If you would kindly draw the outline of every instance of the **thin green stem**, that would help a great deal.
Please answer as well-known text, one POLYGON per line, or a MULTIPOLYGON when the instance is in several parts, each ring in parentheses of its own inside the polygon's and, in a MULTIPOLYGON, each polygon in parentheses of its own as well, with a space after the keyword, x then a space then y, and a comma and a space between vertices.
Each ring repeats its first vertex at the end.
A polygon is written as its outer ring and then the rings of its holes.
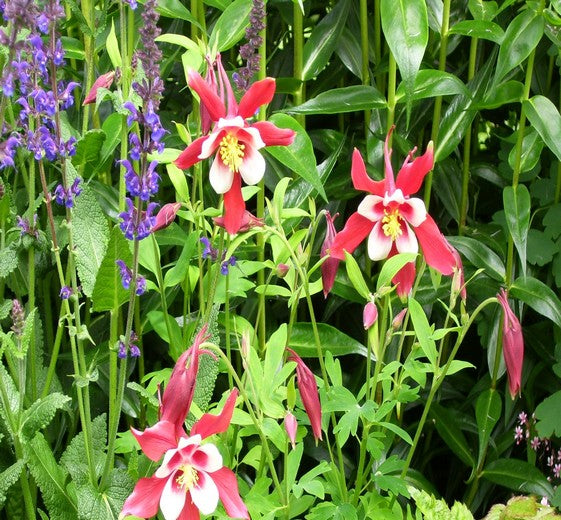
POLYGON ((392 53, 389 51, 388 85, 387 100, 388 100, 387 123, 387 133, 394 124, 395 115, 396 97, 396 87, 397 65, 392 53))
MULTIPOLYGON (((298 2, 293 2, 293 72, 294 78, 300 82, 293 95, 294 105, 299 105, 303 103, 305 95, 305 85, 303 73, 303 52, 304 44, 303 21, 303 14, 298 2)), ((305 128, 305 116, 301 115, 296 115, 297 121, 305 128)))
MULTIPOLYGON (((362 85, 370 85, 369 68, 369 50, 368 27, 368 17, 367 0, 360 0, 360 21, 361 43, 361 67, 362 85)), ((364 110, 364 120, 365 140, 368 136, 370 119, 370 110, 364 110)))

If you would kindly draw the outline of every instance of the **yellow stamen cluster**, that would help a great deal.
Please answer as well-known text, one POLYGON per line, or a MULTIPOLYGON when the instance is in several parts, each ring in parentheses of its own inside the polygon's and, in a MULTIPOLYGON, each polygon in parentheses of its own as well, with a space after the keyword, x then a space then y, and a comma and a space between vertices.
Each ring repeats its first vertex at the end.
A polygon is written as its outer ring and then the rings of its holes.
POLYGON ((237 138, 233 134, 228 134, 222 138, 219 149, 219 153, 223 163, 230 168, 231 171, 238 172, 243 161, 245 145, 240 143, 237 138))
POLYGON ((382 229, 385 235, 391 237, 392 240, 395 241, 397 237, 401 235, 403 232, 401 228, 401 217, 399 213, 398 209, 395 209, 391 211, 386 210, 384 211, 385 215, 382 219, 382 229))
POLYGON ((197 471, 192 465, 185 464, 180 467, 180 470, 183 472, 177 477, 176 481, 178 485, 183 488, 187 491, 190 489, 198 482, 199 478, 197 471))

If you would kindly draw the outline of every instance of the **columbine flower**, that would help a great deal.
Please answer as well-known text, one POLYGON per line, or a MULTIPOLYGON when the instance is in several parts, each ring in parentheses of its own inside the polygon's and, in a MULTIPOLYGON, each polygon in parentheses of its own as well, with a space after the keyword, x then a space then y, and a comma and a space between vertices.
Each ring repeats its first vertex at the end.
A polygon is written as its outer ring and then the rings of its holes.
POLYGON ((291 412, 287 412, 284 421, 284 426, 293 449, 295 449, 295 445, 297 429, 297 421, 295 417, 291 412))
POLYGON ((259 150, 266 146, 284 146, 292 144, 295 134, 292 130, 279 128, 269 122, 258 122, 250 124, 245 120, 252 117, 260 106, 268 103, 272 100, 275 90, 275 79, 269 78, 254 83, 244 95, 238 106, 228 78, 218 56, 217 58, 219 78, 225 90, 221 92, 222 96, 195 71, 190 69, 188 84, 199 96, 214 124, 214 128, 210 134, 197 139, 183 151, 175 162, 179 168, 186 169, 194 164, 215 154, 215 158, 210 169, 209 179, 212 187, 219 194, 224 194, 224 226, 229 234, 235 234, 241 229, 245 206, 241 191, 241 180, 250 185, 257 184, 263 177, 265 170, 265 161, 259 150))
POLYGON ((177 202, 175 203, 168 203, 163 206, 159 211, 156 216, 155 224, 150 231, 153 233, 160 230, 165 228, 172 224, 178 212, 181 207, 181 203, 177 202))
POLYGON ((143 518, 155 516, 160 508, 165 520, 190 519, 199 519, 199 512, 209 515, 214 512, 220 499, 229 517, 249 519, 248 511, 239 494, 236 476, 229 468, 223 466, 222 456, 214 444, 201 442, 209 436, 226 431, 230 423, 238 392, 235 388, 230 394, 223 409, 219 415, 204 414, 194 425, 188 437, 183 431, 180 437, 176 437, 175 427, 171 422, 163 421, 164 425, 159 431, 158 435, 142 434, 132 429, 144 453, 152 460, 156 462, 164 455, 161 465, 152 477, 140 479, 132 493, 126 500, 119 518, 133 515, 143 518))
POLYGON ((365 330, 369 329, 376 321, 378 317, 378 310, 376 305, 372 302, 368 302, 365 306, 363 312, 363 325, 365 330))
POLYGON ((103 88, 108 89, 113 82, 115 75, 115 71, 110 71, 110 72, 103 74, 97 78, 84 100, 83 105, 95 103, 97 98, 97 92, 99 88, 103 88))
MULTIPOLYGON (((321 265, 322 281, 324 297, 326 298, 333 287, 340 259, 334 257, 330 257, 324 261, 321 265)), ((320 256, 322 258, 328 254, 336 235, 336 231, 334 225, 334 221, 337 217, 338 213, 332 217, 329 211, 325 211, 326 223, 326 232, 324 241, 321 247, 320 256)))
POLYGON ((322 415, 321 406, 316 381, 314 375, 301 358, 290 348, 285 348, 289 353, 288 360, 297 362, 296 372, 297 382, 300 395, 311 425, 314 436, 316 440, 322 440, 322 430, 321 421, 322 415))
POLYGON ((512 399, 521 392, 521 382, 524 354, 524 343, 521 325, 518 319, 509 306, 507 294, 505 290, 501 288, 501 292, 497 294, 497 298, 503 309, 503 328, 502 332, 503 346, 503 354, 506 366, 508 378, 510 395, 512 399))
MULTIPOLYGON (((381 181, 374 181, 367 175, 365 165, 359 152, 355 149, 353 156, 351 174, 355 189, 371 193, 360 203, 357 211, 348 220, 343 230, 336 235, 330 253, 333 258, 344 259, 344 249, 351 254, 368 235, 367 251, 371 260, 381 260, 399 253, 417 253, 419 241, 427 264, 443 274, 452 275, 457 264, 451 246, 439 230, 436 224, 427 212, 424 202, 420 198, 409 197, 420 189, 424 177, 433 168, 433 146, 431 141, 424 155, 413 160, 414 149, 409 153, 395 180, 390 160, 391 152, 387 146, 393 127, 386 139, 384 150, 385 164, 385 179, 381 181)), ((412 288, 415 276, 415 264, 411 262, 403 267, 392 280, 397 286, 397 291, 400 296, 407 296, 412 288)))
MULTIPOLYGON (((255 227, 262 227, 264 224, 264 220, 255 216, 247 210, 245 210, 242 216, 239 232, 244 232, 255 227)), ((224 217, 214 217, 213 220, 216 225, 220 227, 225 228, 225 221, 224 217)))

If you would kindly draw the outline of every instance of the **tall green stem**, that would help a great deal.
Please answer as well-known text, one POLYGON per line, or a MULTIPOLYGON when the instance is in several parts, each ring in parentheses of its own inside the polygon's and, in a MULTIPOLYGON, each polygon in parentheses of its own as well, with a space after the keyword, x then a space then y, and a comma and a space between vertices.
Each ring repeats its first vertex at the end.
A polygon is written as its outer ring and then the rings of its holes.
MULTIPOLYGON (((368 27, 368 17, 367 0, 360 0, 360 20, 361 42, 361 67, 362 85, 370 85, 369 68, 369 50, 368 27)), ((370 110, 364 110, 364 117, 365 139, 368 137, 370 118, 370 110)))
MULTIPOLYGON (((305 94, 305 86, 303 74, 303 51, 304 45, 303 22, 303 14, 298 2, 294 2, 293 7, 293 74, 295 79, 301 82, 295 91, 293 97, 294 105, 299 105, 303 103, 305 94)), ((301 115, 296 115, 297 121, 305 128, 305 116, 301 115)))
POLYGON ((395 116, 396 96, 396 85, 397 67, 395 59, 390 50, 389 53, 388 85, 387 102, 388 102, 387 121, 387 133, 394 123, 395 116))

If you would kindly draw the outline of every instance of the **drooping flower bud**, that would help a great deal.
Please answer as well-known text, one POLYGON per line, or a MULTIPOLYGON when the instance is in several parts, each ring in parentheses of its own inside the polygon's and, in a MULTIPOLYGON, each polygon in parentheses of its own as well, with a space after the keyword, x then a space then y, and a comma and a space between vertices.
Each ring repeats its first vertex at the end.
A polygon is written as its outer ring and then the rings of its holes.
POLYGON ((367 330, 375 323, 378 317, 378 310, 376 305, 372 302, 368 302, 365 306, 363 312, 363 321, 364 329, 367 330))
MULTIPOLYGON (((333 286, 340 260, 333 257, 326 259, 321 266, 323 290, 324 296, 326 299, 333 286)), ((330 211, 325 211, 326 223, 326 233, 324 241, 322 245, 320 254, 321 258, 329 254, 329 250, 334 240, 336 233, 334 225, 334 220, 337 218, 338 214, 331 218, 330 211)))
POLYGON ((407 311, 407 308, 404 308, 395 316, 392 322, 392 327, 395 331, 396 330, 400 328, 403 322, 403 320, 407 311))
POLYGON ((297 421, 294 415, 290 412, 288 412, 285 417, 284 422, 285 429, 292 446, 292 449, 295 449, 295 445, 297 428, 297 421))
POLYGON ((497 294, 497 298, 503 309, 503 328, 502 332, 503 348, 503 354, 507 371, 509 386, 509 391, 512 399, 521 392, 521 383, 524 354, 524 343, 521 324, 509 305, 506 291, 502 288, 499 294, 497 294))
POLYGON ((322 439, 322 428, 321 424, 322 414, 318 390, 315 378, 313 374, 300 357, 290 348, 285 348, 289 353, 288 360, 297 362, 296 373, 298 388, 304 407, 310 421, 314 437, 317 441, 322 439))
POLYGON ((290 268, 287 264, 279 263, 277 266, 276 273, 279 278, 284 278, 288 272, 290 268))
MULTIPOLYGON (((245 232, 255 227, 263 227, 264 223, 263 219, 257 217, 247 210, 245 210, 242 216, 241 224, 238 232, 245 232)), ((220 227, 225 228, 225 217, 216 217, 212 219, 216 225, 220 227)))
POLYGON ((177 202, 175 203, 168 203, 163 206, 159 211, 156 216, 155 224, 150 231, 153 233, 161 229, 168 227, 174 220, 178 212, 181 207, 181 203, 177 202))
POLYGON ((96 102, 98 88, 104 88, 108 89, 113 82, 115 75, 115 71, 110 71, 110 72, 103 74, 97 78, 84 100, 83 105, 94 103, 96 102))
POLYGON ((451 251, 456 263, 454 270, 452 281, 452 289, 456 294, 459 293, 462 301, 466 302, 467 294, 465 285, 463 264, 462 263, 461 258, 457 250, 452 246, 448 244, 450 251, 451 251))

